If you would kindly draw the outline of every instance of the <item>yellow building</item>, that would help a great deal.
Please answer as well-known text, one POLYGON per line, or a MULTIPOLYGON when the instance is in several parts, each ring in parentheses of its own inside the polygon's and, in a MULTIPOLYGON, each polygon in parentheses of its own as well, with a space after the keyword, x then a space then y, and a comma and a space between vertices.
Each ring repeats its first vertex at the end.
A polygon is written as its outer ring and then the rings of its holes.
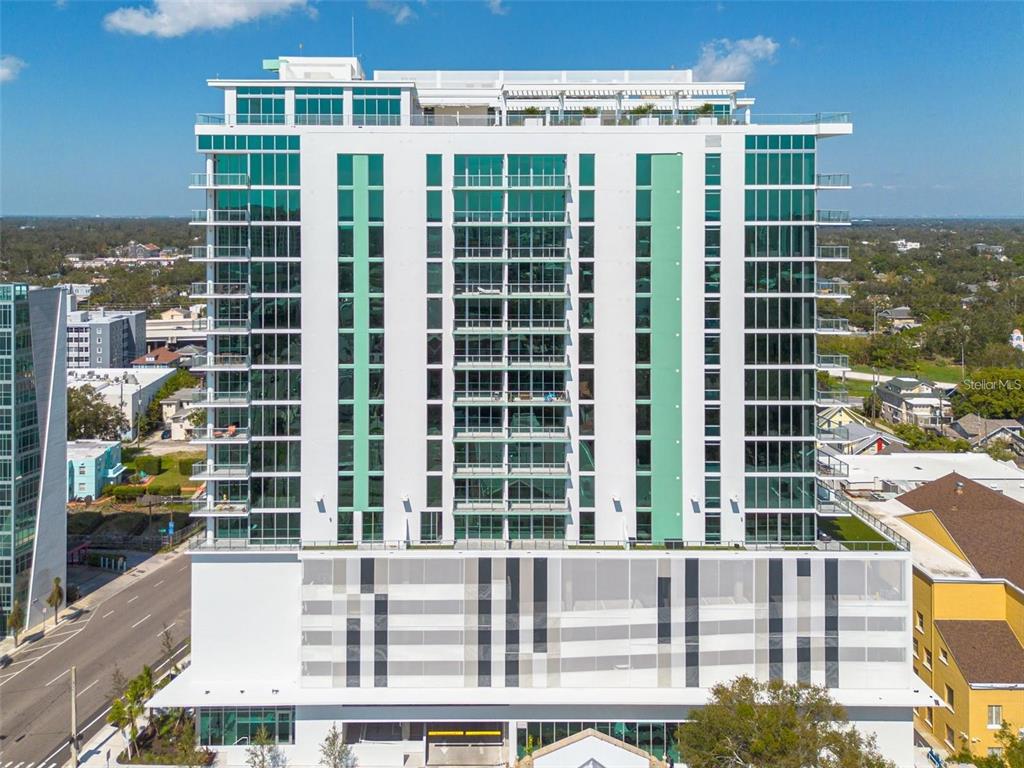
POLYGON ((976 755, 983 756, 1000 750, 995 736, 1003 720, 1015 729, 1024 727, 1024 510, 1023 504, 954 472, 899 496, 892 504, 905 508, 897 518, 911 536, 911 550, 914 556, 913 587, 914 603, 913 650, 915 671, 946 704, 916 711, 915 725, 952 753, 966 746, 976 755))

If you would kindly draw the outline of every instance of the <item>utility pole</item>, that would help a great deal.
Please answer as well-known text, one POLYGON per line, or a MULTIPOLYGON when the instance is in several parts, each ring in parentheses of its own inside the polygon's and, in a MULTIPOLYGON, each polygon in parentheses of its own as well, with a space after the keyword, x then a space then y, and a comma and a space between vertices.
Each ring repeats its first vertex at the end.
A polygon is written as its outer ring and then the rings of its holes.
POLYGON ((77 725, 77 700, 76 702, 77 693, 76 666, 72 666, 70 670, 71 715, 71 726, 70 747, 72 762, 72 768, 78 768, 79 762, 79 751, 77 725))

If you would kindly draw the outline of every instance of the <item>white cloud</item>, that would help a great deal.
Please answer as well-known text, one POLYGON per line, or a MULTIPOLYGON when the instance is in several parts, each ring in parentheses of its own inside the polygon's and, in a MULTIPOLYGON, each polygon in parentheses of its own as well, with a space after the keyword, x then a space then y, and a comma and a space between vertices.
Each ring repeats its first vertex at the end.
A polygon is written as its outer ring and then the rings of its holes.
POLYGON ((395 24, 401 25, 417 18, 417 15, 409 3, 390 0, 368 0, 368 5, 371 10, 379 11, 391 16, 395 24))
POLYGON ((196 31, 228 28, 265 17, 285 14, 299 8, 308 8, 307 0, 154 0, 151 7, 126 7, 113 11, 103 19, 106 30, 137 35, 151 35, 164 38, 178 37, 196 31))
POLYGON ((508 7, 504 5, 504 0, 487 0, 488 6, 492 14, 499 15, 504 15, 508 13, 508 7))
POLYGON ((18 76, 23 68, 27 66, 26 62, 15 56, 7 54, 0 56, 0 83, 6 83, 14 81, 18 76))
POLYGON ((702 46, 700 59, 695 67, 695 76, 701 81, 733 81, 746 80, 753 72, 755 65, 762 61, 771 61, 780 45, 769 37, 759 35, 753 38, 734 40, 724 38, 707 42, 702 46))

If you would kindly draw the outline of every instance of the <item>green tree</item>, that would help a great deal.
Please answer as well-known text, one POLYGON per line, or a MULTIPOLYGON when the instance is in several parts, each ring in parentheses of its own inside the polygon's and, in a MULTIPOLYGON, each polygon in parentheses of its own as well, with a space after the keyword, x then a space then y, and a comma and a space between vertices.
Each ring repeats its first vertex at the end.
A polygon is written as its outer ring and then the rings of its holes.
POLYGON ((86 439, 119 440, 122 434, 129 430, 128 419, 118 407, 106 403, 97 391, 87 384, 81 387, 69 387, 67 393, 67 414, 68 418, 67 435, 68 440, 86 439))
POLYGON ((862 398, 861 412, 866 416, 873 419, 880 418, 882 414, 882 404, 881 399, 876 393, 872 392, 862 398))
POLYGON ((1024 369, 1000 368, 979 368, 971 371, 966 380, 959 385, 950 400, 954 413, 957 417, 973 413, 985 418, 1007 418, 1018 419, 1024 416, 1024 369))
POLYGON ((913 451, 960 452, 969 452, 971 448, 969 442, 963 439, 953 439, 927 431, 913 424, 902 423, 893 425, 893 432, 908 444, 908 448, 913 451))
POLYGON ((320 747, 320 765, 326 768, 355 768, 357 761, 349 745, 344 742, 343 735, 337 728, 337 724, 333 723, 320 747))
POLYGON ((285 763, 283 756, 266 727, 261 725, 252 738, 252 745, 246 749, 246 762, 249 768, 282 768, 285 763))
POLYGON ((716 685, 706 706, 691 713, 691 719, 680 725, 676 732, 676 739, 681 758, 691 768, 830 768, 893 768, 893 764, 879 754, 872 737, 864 737, 846 723, 846 711, 831 699, 826 689, 816 686, 796 685, 776 680, 765 683, 744 675, 728 684, 716 685))
POLYGON ((20 600, 16 598, 13 602, 10 611, 7 616, 7 628, 12 634, 14 639, 15 647, 18 647, 18 636, 24 628, 26 619, 24 608, 20 600))
POLYGON ((1024 740, 1017 730, 1004 721, 996 735, 996 739, 1002 749, 1002 754, 996 755, 978 756, 972 753, 966 739, 958 753, 952 755, 950 759, 959 763, 974 765, 978 768, 1024 768, 1024 740))
MULTIPOLYGON (((135 721, 130 712, 124 698, 118 698, 112 701, 110 709, 107 714, 107 723, 118 729, 123 739, 126 737, 126 733, 130 728, 134 733, 135 727, 135 721)), ((134 735, 128 742, 128 755, 131 759, 134 742, 134 735)))
POLYGON ((59 617, 59 611, 64 602, 64 590, 61 585, 61 579, 58 577, 54 577, 53 584, 51 591, 46 600, 47 605, 53 609, 54 615, 55 626, 57 626, 59 617))

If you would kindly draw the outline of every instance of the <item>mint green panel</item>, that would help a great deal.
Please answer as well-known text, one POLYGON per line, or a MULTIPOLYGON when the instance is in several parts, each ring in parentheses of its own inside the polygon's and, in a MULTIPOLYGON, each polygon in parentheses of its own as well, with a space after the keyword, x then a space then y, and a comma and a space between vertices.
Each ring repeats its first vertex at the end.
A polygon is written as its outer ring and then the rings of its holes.
POLYGON ((683 537, 682 448, 682 354, 681 343, 682 321, 682 156, 678 154, 652 155, 651 162, 651 410, 652 470, 652 541, 661 542, 666 539, 683 537))
POLYGON ((369 301, 368 297, 369 205, 369 163, 367 155, 355 155, 352 159, 354 193, 353 197, 354 283, 354 354, 355 370, 354 393, 354 509, 365 510, 368 505, 368 485, 367 481, 368 459, 368 395, 369 389, 368 356, 369 338, 368 331, 369 301))

